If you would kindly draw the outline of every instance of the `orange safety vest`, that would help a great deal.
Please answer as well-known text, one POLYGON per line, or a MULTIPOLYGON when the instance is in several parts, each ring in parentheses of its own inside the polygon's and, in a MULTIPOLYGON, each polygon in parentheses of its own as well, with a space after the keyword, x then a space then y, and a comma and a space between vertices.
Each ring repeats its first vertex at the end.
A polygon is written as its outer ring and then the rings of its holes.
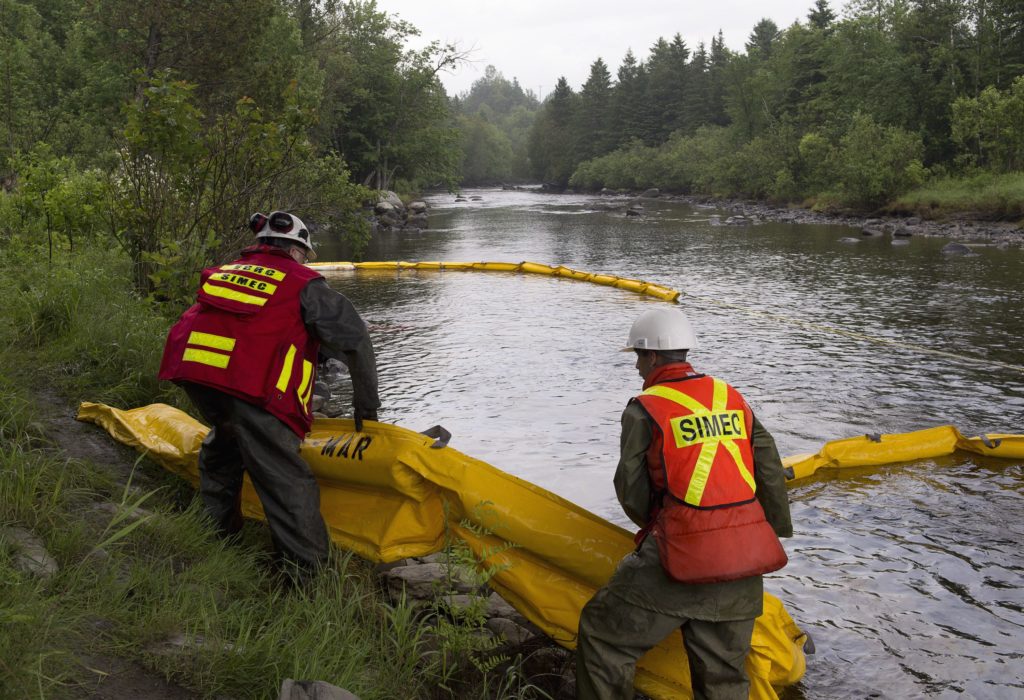
POLYGON ((658 542, 663 567, 672 578, 685 583, 703 583, 734 580, 781 569, 788 560, 755 495, 754 460, 750 441, 754 416, 742 395, 724 381, 695 373, 689 363, 674 363, 654 369, 642 394, 635 399, 648 414, 655 428, 646 462, 654 489, 660 498, 650 530, 658 542))
POLYGON ((303 322, 299 297, 305 286, 320 274, 296 262, 283 250, 271 246, 259 245, 244 251, 237 261, 203 270, 197 303, 187 310, 169 331, 159 374, 159 379, 195 383, 211 387, 261 407, 277 417, 302 438, 308 432, 312 422, 311 406, 319 341, 308 333, 303 322))

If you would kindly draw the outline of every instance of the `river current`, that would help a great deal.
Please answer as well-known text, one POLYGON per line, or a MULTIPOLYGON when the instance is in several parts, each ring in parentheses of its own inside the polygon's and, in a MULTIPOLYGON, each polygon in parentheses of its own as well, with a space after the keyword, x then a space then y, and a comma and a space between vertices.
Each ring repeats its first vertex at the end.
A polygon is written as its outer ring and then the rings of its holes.
MULTIPOLYGON (((792 224, 714 226, 714 210, 661 200, 646 201, 642 218, 604 209, 616 199, 488 189, 469 191, 464 203, 447 194, 429 196, 430 230, 377 233, 365 255, 365 260, 532 261, 645 280, 681 290, 680 304, 695 325, 699 347, 690 354, 697 370, 726 379, 745 395, 785 456, 816 451, 827 440, 868 433, 903 432, 952 423, 968 436, 984 432, 1024 433, 1024 250, 978 246, 970 256, 947 256, 942 238, 864 238, 853 228, 792 224)), ((818 646, 801 684, 786 690, 784 698, 1022 698, 1024 685, 1024 463, 958 454, 947 458, 821 475, 789 491, 796 535, 785 542, 791 564, 765 581, 818 646)), ((330 284, 353 300, 368 324, 377 350, 383 407, 379 419, 420 431, 438 423, 453 432, 452 446, 575 502, 610 520, 631 528, 616 502, 611 480, 617 461, 620 409, 641 388, 632 353, 621 352, 629 326, 641 311, 668 302, 582 282, 510 272, 330 272, 330 284)), ((327 241, 319 249, 320 261, 351 259, 343 244, 327 241)))

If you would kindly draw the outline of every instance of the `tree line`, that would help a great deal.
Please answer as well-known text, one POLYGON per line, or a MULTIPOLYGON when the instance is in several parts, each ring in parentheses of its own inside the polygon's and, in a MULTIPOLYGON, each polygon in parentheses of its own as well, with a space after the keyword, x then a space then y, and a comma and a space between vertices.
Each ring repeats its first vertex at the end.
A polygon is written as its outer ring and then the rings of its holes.
POLYGON ((1009 173, 1024 168, 1024 5, 1017 0, 851 0, 841 18, 826 0, 816 0, 803 21, 781 29, 770 19, 762 19, 752 30, 741 53, 727 49, 722 34, 690 48, 680 35, 656 40, 643 61, 628 51, 614 75, 600 57, 591 64, 588 79, 577 92, 562 78, 539 112, 530 134, 528 152, 533 176, 556 187, 634 189, 658 186, 672 191, 873 208, 932 178, 982 172, 1009 173))
POLYGON ((457 47, 434 42, 415 50, 407 47, 417 28, 378 9, 374 0, 150 0, 0 0, 0 244, 45 242, 48 256, 92 240, 126 251, 133 263, 135 288, 157 299, 186 299, 202 266, 236 248, 247 234, 239 228, 251 212, 272 207, 300 210, 316 223, 365 241, 369 230, 359 211, 374 189, 416 190, 426 184, 457 185, 461 164, 459 134, 439 75, 463 60, 457 47))

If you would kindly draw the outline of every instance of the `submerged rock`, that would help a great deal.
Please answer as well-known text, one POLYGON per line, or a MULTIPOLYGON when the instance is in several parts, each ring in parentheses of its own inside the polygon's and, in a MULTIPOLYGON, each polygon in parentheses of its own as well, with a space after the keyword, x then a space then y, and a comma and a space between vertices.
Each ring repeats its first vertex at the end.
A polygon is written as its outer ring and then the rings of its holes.
POLYGON ((967 256, 975 254, 970 247, 964 244, 956 242, 950 242, 943 247, 941 252, 948 255, 962 255, 967 256))

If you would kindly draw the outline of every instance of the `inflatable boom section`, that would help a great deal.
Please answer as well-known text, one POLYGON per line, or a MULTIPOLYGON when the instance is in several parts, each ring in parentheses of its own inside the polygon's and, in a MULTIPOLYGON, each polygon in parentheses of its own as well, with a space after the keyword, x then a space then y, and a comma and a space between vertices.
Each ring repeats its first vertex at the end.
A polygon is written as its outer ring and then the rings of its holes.
MULTIPOLYGON (((334 543, 378 563, 440 551, 449 536, 463 540, 480 559, 499 570, 488 584, 561 646, 574 649, 581 608, 610 577, 620 560, 634 548, 631 533, 552 493, 448 447, 434 448, 435 440, 399 426, 365 421, 363 432, 355 433, 353 421, 344 419, 317 419, 300 450, 321 485, 321 510, 334 543)), ((126 411, 84 402, 77 418, 98 424, 119 441, 146 452, 166 468, 197 485, 199 448, 208 429, 185 413, 161 403, 126 411)), ((763 614, 756 622, 747 666, 751 679, 751 699, 774 700, 778 688, 798 682, 805 670, 803 647, 806 638, 777 599, 765 593, 763 614)), ((641 659, 636 673, 636 688, 655 699, 692 699, 681 636, 675 633, 641 659)), ((263 518, 258 498, 246 479, 242 510, 248 518, 263 518)))
POLYGON ((814 455, 797 455, 785 458, 783 462, 789 483, 807 478, 822 470, 875 466, 933 458, 949 455, 958 450, 991 457, 1024 460, 1024 434, 989 434, 971 438, 964 437, 954 426, 941 426, 902 434, 874 434, 836 440, 827 443, 814 455))
POLYGON ((680 295, 680 291, 652 283, 605 274, 598 274, 580 271, 563 266, 554 266, 526 261, 518 263, 502 262, 423 262, 384 261, 380 262, 332 262, 312 263, 307 266, 320 272, 366 270, 388 270, 403 271, 410 270, 433 271, 478 271, 509 272, 544 275, 573 279, 601 285, 610 286, 669 301, 676 301, 680 295))

